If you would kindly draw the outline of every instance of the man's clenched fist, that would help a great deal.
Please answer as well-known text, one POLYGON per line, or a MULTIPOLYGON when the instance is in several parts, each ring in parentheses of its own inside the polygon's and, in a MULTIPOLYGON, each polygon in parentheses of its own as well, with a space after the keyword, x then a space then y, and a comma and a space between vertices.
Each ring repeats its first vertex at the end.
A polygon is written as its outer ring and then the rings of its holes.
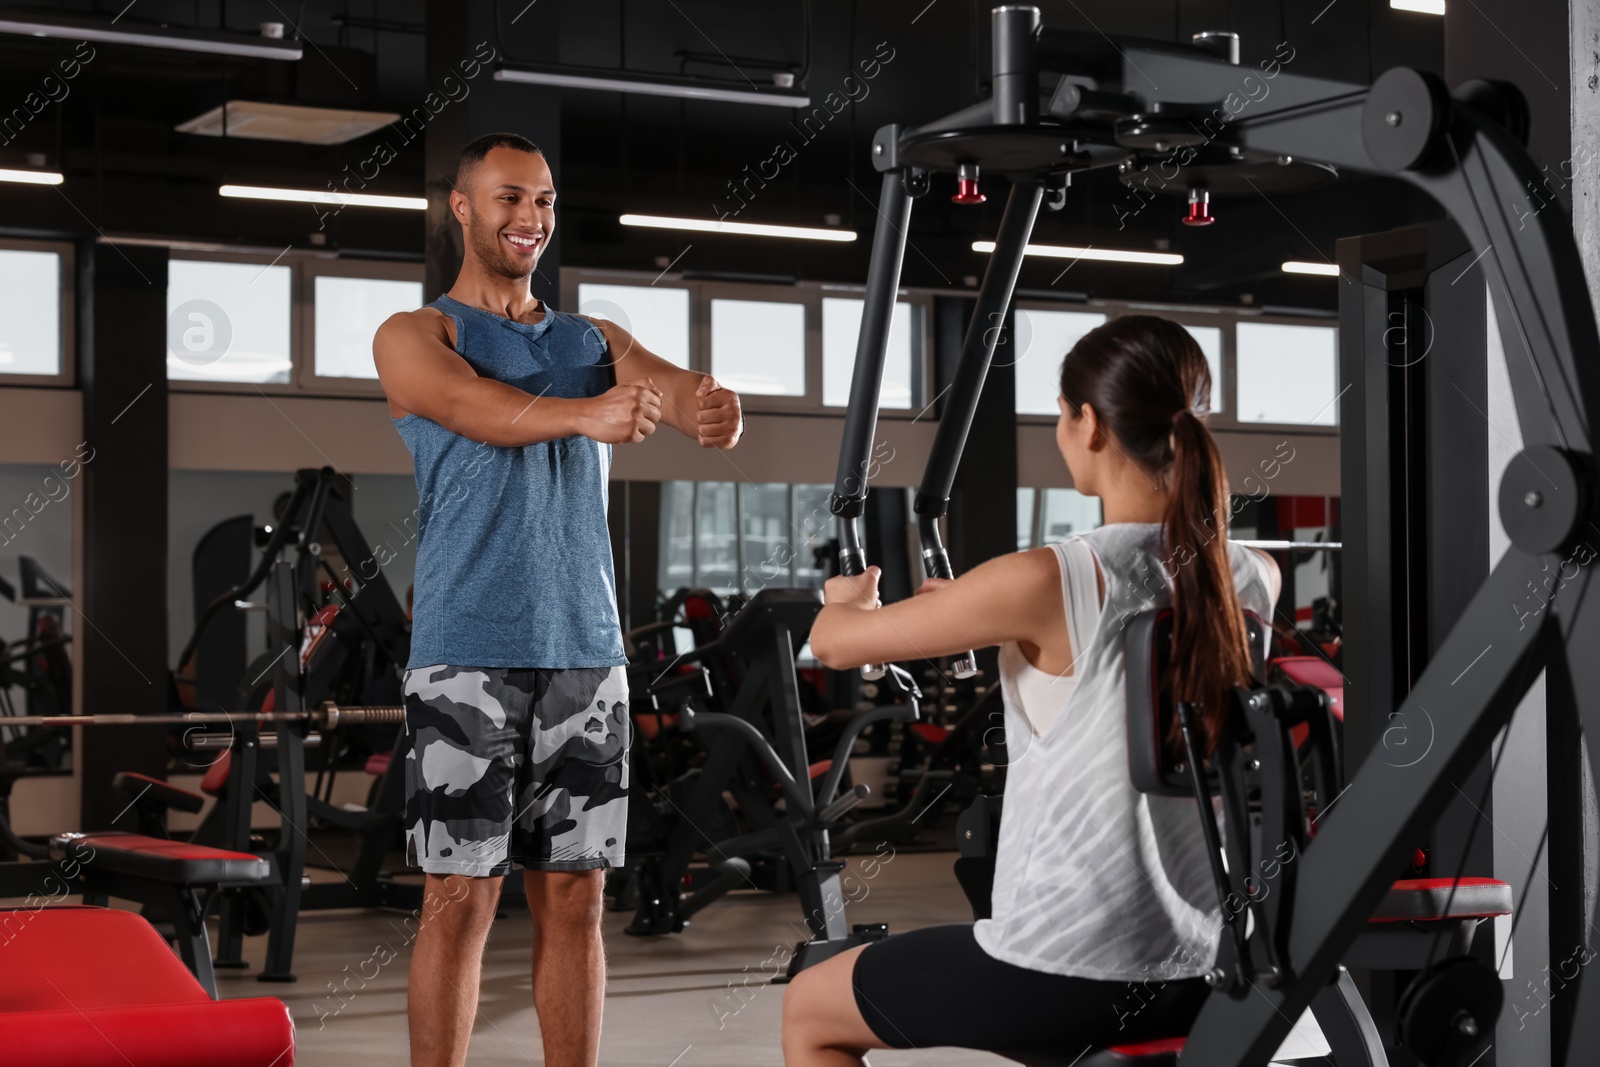
POLYGON ((719 385, 714 378, 708 375, 702 378, 696 392, 697 405, 696 422, 698 443, 703 447, 733 448, 742 433, 742 412, 739 398, 736 393, 719 385))
POLYGON ((637 443, 653 433, 661 418, 662 393, 648 377, 638 383, 618 384, 592 400, 586 414, 584 435, 601 442, 612 444, 637 443))

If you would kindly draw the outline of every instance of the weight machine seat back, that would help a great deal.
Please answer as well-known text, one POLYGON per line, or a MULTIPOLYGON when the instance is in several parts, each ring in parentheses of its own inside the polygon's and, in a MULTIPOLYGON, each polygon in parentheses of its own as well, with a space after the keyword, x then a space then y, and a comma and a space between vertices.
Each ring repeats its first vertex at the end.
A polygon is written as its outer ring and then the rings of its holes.
MULTIPOLYGON (((1128 675, 1126 724, 1131 782, 1142 791, 1160 795, 1193 796, 1193 786, 1168 740, 1175 712, 1170 692, 1161 684, 1170 663, 1172 611, 1143 612, 1130 621, 1124 639, 1128 675)), ((1495 879, 1464 878, 1456 882, 1450 879, 1416 879, 1397 882, 1372 918, 1372 924, 1432 923, 1441 921, 1472 925, 1481 919, 1511 912, 1511 887, 1495 879)), ((1000 798, 984 798, 957 821, 958 841, 964 854, 957 861, 957 878, 972 903, 976 919, 988 914, 1000 798)), ((1082 1050, 1063 1050, 1060 1067, 1072 1061, 1079 1067, 1175 1067, 1187 1038, 1178 1036, 1143 1043, 1095 1049, 1075 1060, 1082 1050)), ((1282 682, 1323 689, 1326 683, 1343 683, 1337 672, 1311 657, 1316 666, 1292 662, 1283 671, 1275 661, 1272 672, 1282 682)), ((1261 619, 1247 613, 1246 626, 1251 645, 1253 670, 1259 683, 1264 674, 1261 658, 1269 631, 1261 619)), ((1303 726, 1289 729, 1296 747, 1309 731, 1303 726)), ((1214 792, 1219 782, 1214 771, 1208 778, 1214 792)), ((1058 1067, 1053 1060, 1042 1060, 1037 1067, 1058 1067)))
MULTIPOLYGON (((1170 665, 1173 612, 1170 608, 1139 613, 1128 623, 1124 641, 1126 672, 1126 729, 1130 782, 1141 792, 1154 795, 1192 797, 1189 779, 1169 740, 1176 713, 1169 692, 1163 683, 1170 665)), ((1262 677, 1262 657, 1270 629, 1251 612, 1244 612, 1253 672, 1258 680, 1262 677)))
POLYGON ((126 910, 62 904, 43 908, 0 909, 0 928, 13 932, 0 965, 0 1044, 6 1062, 38 1067, 85 1067, 92 1064, 133 1062, 145 1067, 293 1067, 295 1033, 293 1020, 283 1000, 258 997, 213 1001, 145 918, 126 910))

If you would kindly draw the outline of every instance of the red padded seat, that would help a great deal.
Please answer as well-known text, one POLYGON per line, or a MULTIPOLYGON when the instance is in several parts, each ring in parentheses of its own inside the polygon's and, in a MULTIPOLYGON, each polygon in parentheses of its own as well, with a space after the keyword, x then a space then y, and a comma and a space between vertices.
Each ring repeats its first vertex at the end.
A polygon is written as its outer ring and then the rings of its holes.
POLYGON ((131 833, 106 831, 102 832, 58 834, 49 840, 54 858, 82 857, 85 849, 92 850, 92 857, 84 862, 86 867, 183 886, 262 883, 270 879, 271 864, 260 856, 131 833))
POLYGON ((371 775, 380 776, 386 774, 390 765, 392 752, 385 752, 370 755, 365 764, 365 772, 371 775))
POLYGON ((931 745, 936 745, 943 742, 949 735, 950 729, 936 724, 918 722, 909 725, 910 731, 923 741, 931 745))
POLYGON ((815 781, 827 773, 831 768, 834 761, 830 758, 811 763, 809 766, 809 777, 811 781, 815 781))
POLYGON ((113 788, 136 799, 148 796, 159 801, 169 809, 193 813, 199 813, 205 805, 205 795, 171 785, 163 780, 133 772, 120 772, 113 777, 113 788))
POLYGON ((1411 921, 1482 919, 1511 913, 1514 901, 1511 886, 1494 878, 1464 877, 1458 881, 1448 878, 1408 879, 1395 882, 1370 920, 1377 923, 1411 921))
POLYGON ((133 912, 89 906, 65 905, 40 908, 0 909, 0 929, 7 932, 0 975, 0 1045, 5 1063, 33 1067, 101 1067, 131 1063, 146 1067, 292 1067, 295 1058, 293 1021, 285 1002, 266 996, 213 1002, 147 920, 133 912))
POLYGON ((1323 689, 1328 695, 1332 712, 1336 719, 1343 722, 1343 696, 1344 678, 1338 669, 1324 659, 1314 656, 1288 656, 1272 660, 1270 667, 1292 683, 1323 689))

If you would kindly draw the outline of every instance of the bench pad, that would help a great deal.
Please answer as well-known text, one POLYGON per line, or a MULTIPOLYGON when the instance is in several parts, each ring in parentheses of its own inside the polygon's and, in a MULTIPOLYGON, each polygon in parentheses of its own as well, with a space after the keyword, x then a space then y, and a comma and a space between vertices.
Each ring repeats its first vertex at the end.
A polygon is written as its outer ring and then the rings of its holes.
POLYGON ((295 1030, 287 1005, 275 998, 259 997, 212 1001, 148 921, 133 912, 86 906, 64 905, 40 908, 0 909, 0 927, 9 935, 0 972, 0 1044, 6 1062, 39 1067, 99 1067, 130 1062, 149 1067, 293 1067, 295 1030))
POLYGON ((271 867, 267 860, 254 854, 237 852, 131 833, 106 831, 102 832, 59 834, 50 839, 51 852, 57 859, 79 858, 86 869, 131 875, 180 885, 195 886, 265 882, 271 878, 271 867))

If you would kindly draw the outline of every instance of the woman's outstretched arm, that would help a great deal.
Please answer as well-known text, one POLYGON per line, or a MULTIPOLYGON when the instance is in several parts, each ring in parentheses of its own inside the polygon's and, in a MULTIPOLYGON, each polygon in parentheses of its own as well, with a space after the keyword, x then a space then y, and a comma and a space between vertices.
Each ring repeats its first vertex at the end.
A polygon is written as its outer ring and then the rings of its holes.
POLYGON ((986 562, 952 582, 897 603, 880 608, 877 594, 878 570, 875 566, 856 578, 836 577, 825 583, 825 605, 811 631, 811 651, 828 668, 845 669, 866 664, 937 658, 970 649, 982 649, 1011 639, 1038 644, 1045 635, 1061 632, 1064 609, 1060 571, 1055 551, 1047 548, 1006 555, 986 562))

